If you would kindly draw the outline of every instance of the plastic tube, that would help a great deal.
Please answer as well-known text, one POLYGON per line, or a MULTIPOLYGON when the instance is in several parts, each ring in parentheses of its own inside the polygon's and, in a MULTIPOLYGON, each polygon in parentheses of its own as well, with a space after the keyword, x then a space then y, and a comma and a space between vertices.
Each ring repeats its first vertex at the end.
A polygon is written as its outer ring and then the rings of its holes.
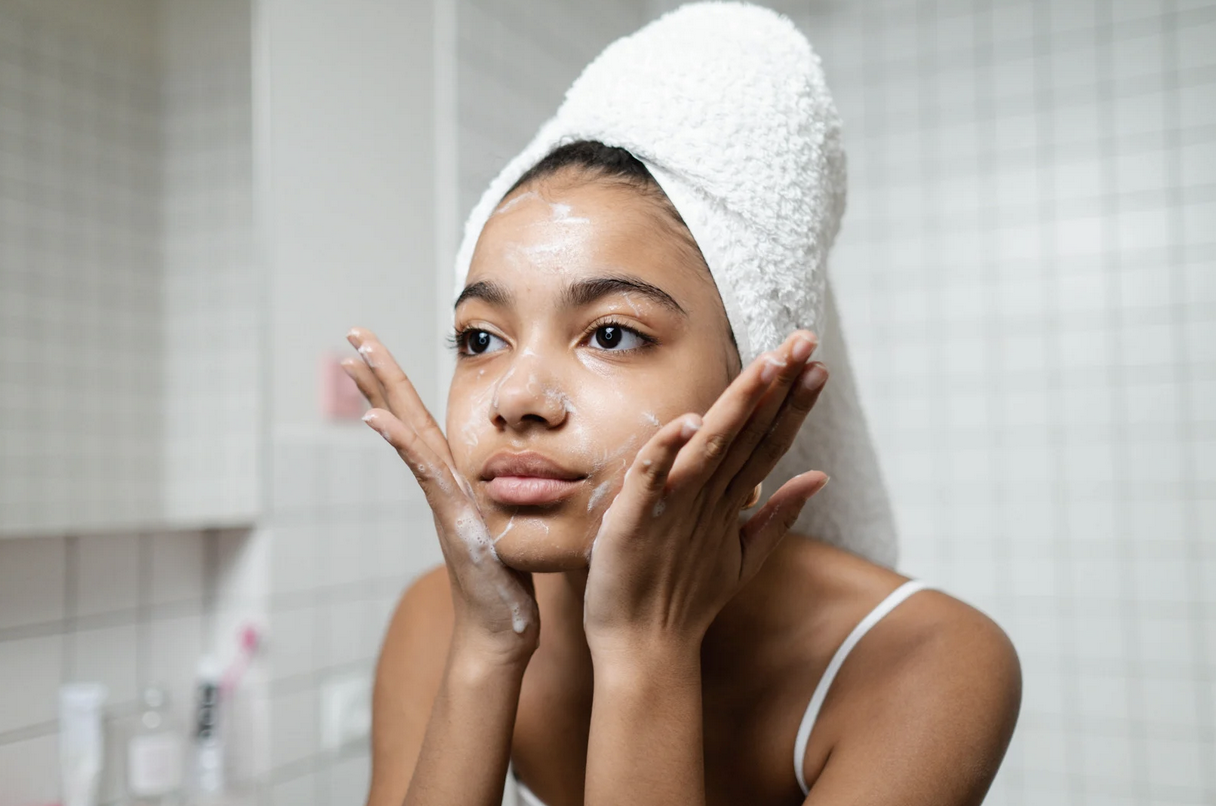
POLYGON ((100 683, 74 683, 60 686, 60 729, 59 736, 61 789, 63 806, 95 806, 98 799, 99 784, 103 761, 102 707, 108 696, 108 689, 100 683))
POLYGON ((194 750, 193 790, 196 796, 207 801, 222 794, 225 788, 224 755, 220 721, 222 669, 218 661, 211 655, 201 659, 197 672, 194 750))

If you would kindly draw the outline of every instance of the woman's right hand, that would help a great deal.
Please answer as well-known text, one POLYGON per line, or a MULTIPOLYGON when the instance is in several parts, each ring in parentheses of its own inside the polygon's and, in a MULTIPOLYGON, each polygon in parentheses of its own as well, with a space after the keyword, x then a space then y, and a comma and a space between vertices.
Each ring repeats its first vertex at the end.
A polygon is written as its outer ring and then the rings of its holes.
POLYGON ((362 418, 395 448, 414 474, 432 510, 451 585, 455 618, 453 650, 486 653, 493 662, 526 663, 538 644, 539 616, 530 575, 505 567, 498 558, 469 483, 457 469, 444 434, 393 357, 372 331, 355 327, 347 334, 348 341, 357 349, 363 359, 344 359, 341 365, 373 407, 362 418))

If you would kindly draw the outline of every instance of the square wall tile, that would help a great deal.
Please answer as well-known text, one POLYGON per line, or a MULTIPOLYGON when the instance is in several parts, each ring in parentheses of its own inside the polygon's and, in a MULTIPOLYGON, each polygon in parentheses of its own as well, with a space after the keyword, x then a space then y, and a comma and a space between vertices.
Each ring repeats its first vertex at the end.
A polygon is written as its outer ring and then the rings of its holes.
POLYGON ((47 735, 35 738, 0 744, 0 781, 4 781, 3 792, 6 803, 20 804, 51 803, 59 799, 60 781, 58 770, 58 740, 56 735, 47 735))
POLYGON ((56 634, 43 637, 0 641, 0 734, 58 719, 58 690, 62 679, 64 644, 64 636, 56 634))
POLYGON ((59 620, 65 616, 65 540, 58 538, 0 539, 0 629, 59 620))
POLYGON ((75 616, 89 616, 135 609, 139 604, 140 566, 139 537, 133 534, 88 536, 80 539, 76 546, 76 571, 75 616))
POLYGON ((138 627, 133 624, 81 631, 68 635, 65 639, 70 649, 69 677, 74 682, 101 682, 108 687, 110 704, 124 704, 136 702, 138 695, 138 627))
POLYGON ((155 534, 151 538, 152 562, 151 605, 187 603, 200 603, 204 592, 204 537, 200 532, 186 531, 155 534))

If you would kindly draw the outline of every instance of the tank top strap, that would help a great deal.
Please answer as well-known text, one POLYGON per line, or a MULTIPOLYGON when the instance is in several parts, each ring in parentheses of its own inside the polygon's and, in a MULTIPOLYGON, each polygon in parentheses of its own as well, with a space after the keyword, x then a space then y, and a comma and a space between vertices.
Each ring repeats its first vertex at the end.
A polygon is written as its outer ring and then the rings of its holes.
POLYGON ((929 586, 924 581, 912 579, 905 582, 892 592, 858 623, 835 653, 816 687, 805 712, 796 737, 794 752, 794 764, 797 780, 804 795, 809 794, 809 788, 805 780, 803 766, 810 735, 831 683, 851 650, 872 627, 888 613, 910 595, 929 586))

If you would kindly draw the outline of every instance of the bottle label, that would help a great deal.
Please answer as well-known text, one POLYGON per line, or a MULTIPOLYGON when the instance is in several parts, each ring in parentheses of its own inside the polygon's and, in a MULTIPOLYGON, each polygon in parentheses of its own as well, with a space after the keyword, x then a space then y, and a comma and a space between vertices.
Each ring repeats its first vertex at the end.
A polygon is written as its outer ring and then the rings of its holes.
POLYGON ((176 790, 181 786, 183 761, 182 745, 178 736, 170 731, 156 734, 133 737, 129 743, 128 764, 128 782, 129 794, 136 796, 162 795, 176 790))

